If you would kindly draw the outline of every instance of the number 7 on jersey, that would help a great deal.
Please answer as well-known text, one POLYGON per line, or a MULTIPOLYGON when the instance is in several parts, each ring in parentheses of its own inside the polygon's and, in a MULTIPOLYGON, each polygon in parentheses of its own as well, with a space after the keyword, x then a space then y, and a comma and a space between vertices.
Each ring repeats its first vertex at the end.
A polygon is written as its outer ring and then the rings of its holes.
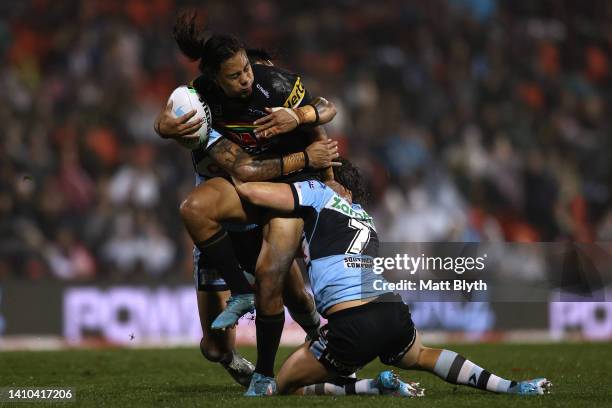
POLYGON ((357 231, 348 248, 345 254, 361 254, 366 247, 369 242, 371 233, 370 226, 363 222, 353 218, 349 218, 349 228, 357 230, 357 231))

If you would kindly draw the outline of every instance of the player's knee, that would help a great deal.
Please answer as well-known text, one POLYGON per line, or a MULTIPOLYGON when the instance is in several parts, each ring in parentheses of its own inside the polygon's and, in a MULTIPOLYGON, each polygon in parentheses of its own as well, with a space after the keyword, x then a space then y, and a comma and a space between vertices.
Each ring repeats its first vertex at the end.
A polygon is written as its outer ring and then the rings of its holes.
POLYGON ((271 297, 275 298, 282 297, 282 286, 279 278, 275 271, 271 270, 267 270, 265 271, 259 271, 256 275, 256 279, 255 284, 257 291, 259 297, 265 299, 271 297))
POLYGON ((260 280, 273 283, 274 285, 278 285, 282 291, 282 285, 293 261, 292 254, 288 255, 277 253, 273 258, 268 257, 262 262, 257 265, 256 270, 256 275, 260 280))
POLYGON ((411 353, 407 353, 406 357, 403 362, 406 365, 410 367, 420 367, 419 363, 421 360, 422 353, 424 349, 424 347, 414 345, 411 353))
POLYGON ((200 342, 200 350, 203 356, 209 361, 214 362, 218 362, 222 360, 225 354, 225 353, 220 350, 216 345, 209 341, 205 341, 205 338, 202 338, 200 342))
POLYGON ((256 287, 256 307, 259 312, 266 314, 276 314, 281 312, 284 306, 282 292, 280 285, 277 284, 272 280, 256 280, 255 289, 256 287))
POLYGON ((285 370, 286 366, 283 366, 276 377, 277 389, 277 393, 281 395, 290 395, 295 393, 300 387, 299 382, 292 376, 287 377, 287 373, 285 370))
POLYGON ((282 294, 285 306, 291 310, 296 311, 309 312, 314 308, 314 304, 312 298, 306 290, 296 290, 293 288, 285 288, 282 294))
POLYGON ((190 222, 196 220, 201 223, 206 221, 208 219, 214 219, 214 213, 216 206, 213 197, 216 195, 212 193, 212 189, 208 195, 204 190, 199 190, 196 192, 192 192, 184 199, 179 208, 180 214, 184 222, 190 222))
POLYGON ((290 384, 284 383, 278 384, 277 382, 277 391, 279 395, 291 395, 295 393, 298 389, 299 387, 290 384))
POLYGON ((409 369, 417 369, 422 368, 423 358, 423 352, 428 348, 423 346, 420 340, 420 335, 417 334, 417 336, 412 346, 404 356, 401 360, 398 365, 400 368, 409 369))
POLYGON ((180 214, 183 220, 183 221, 187 221, 194 217, 196 217, 203 211, 205 206, 201 199, 194 195, 189 195, 180 205, 180 214))
POLYGON ((281 292, 283 288, 281 284, 282 282, 282 273, 281 269, 277 263, 273 262, 267 262, 264 264, 257 265, 255 273, 256 284, 266 291, 273 290, 281 292))

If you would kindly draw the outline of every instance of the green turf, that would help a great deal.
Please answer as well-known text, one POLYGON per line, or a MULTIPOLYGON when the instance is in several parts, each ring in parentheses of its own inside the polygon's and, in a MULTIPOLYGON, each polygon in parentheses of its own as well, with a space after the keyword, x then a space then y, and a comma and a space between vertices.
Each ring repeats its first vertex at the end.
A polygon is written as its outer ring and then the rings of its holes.
MULTIPOLYGON (((335 407, 361 407, 378 406, 383 402, 387 408, 407 404, 425 407, 516 407, 539 407, 612 406, 612 346, 608 344, 556 344, 550 345, 465 345, 448 347, 463 354, 468 358, 502 377, 520 379, 546 376, 554 382, 553 395, 530 398, 491 394, 468 388, 449 385, 430 374, 404 371, 399 374, 404 378, 419 381, 427 389, 425 398, 412 401, 389 397, 278 397, 259 399, 242 398, 242 391, 218 365, 205 362, 196 349, 73 351, 51 352, 0 352, 0 387, 13 386, 18 387, 51 386, 76 388, 77 403, 71 406, 143 407, 158 406, 226 406, 231 408, 245 406, 319 406, 323 403, 331 404, 335 407)), ((373 376, 384 367, 375 361, 358 374, 363 378, 373 376)), ((242 350, 250 359, 254 359, 254 350, 250 348, 242 350)), ((281 349, 278 361, 282 361, 291 349, 281 349)), ((42 405, 21 403, 13 406, 42 405)))

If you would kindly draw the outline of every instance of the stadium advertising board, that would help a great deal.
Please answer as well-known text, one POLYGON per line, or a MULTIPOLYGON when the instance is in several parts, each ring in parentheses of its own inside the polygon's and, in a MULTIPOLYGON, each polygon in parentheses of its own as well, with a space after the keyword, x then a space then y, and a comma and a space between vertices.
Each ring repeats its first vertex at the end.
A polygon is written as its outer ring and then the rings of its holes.
MULTIPOLYGON (((29 284, 18 282, 6 282, 0 289, 0 328, 5 338, 20 336, 58 336, 68 344, 77 345, 98 340, 105 344, 129 345, 148 344, 153 345, 198 344, 201 332, 193 286, 187 285, 90 285, 84 286, 53 283, 29 284)), ((551 302, 529 303, 479 302, 410 302, 414 323, 425 331, 438 331, 467 334, 470 340, 495 339, 510 331, 546 331, 552 339, 582 338, 596 340, 612 339, 612 302, 551 302)), ((283 344, 297 344, 303 341, 303 333, 287 313, 283 344)), ((248 316, 241 320, 238 341, 243 344, 255 344, 255 324, 248 316)))

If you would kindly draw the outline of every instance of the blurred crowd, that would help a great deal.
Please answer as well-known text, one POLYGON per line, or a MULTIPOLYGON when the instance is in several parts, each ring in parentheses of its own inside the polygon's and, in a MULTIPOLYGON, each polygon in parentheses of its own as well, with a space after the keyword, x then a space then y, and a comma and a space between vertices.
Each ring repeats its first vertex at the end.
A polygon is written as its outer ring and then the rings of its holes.
POLYGON ((172 89, 197 75, 197 66, 181 56, 170 35, 175 16, 180 7, 196 7, 212 31, 235 33, 250 46, 266 48, 273 53, 277 64, 300 73, 311 94, 324 96, 337 104, 338 116, 326 127, 330 136, 340 140, 343 153, 357 163, 372 192, 371 209, 383 241, 572 241, 589 242, 612 240, 611 169, 611 89, 612 3, 603 0, 581 2, 566 0, 528 1, 469 0, 390 1, 376 2, 355 0, 295 2, 260 0, 218 1, 126 0, 61 1, 31 0, 0 5, 0 158, 0 278, 89 280, 95 277, 121 280, 184 277, 191 273, 191 244, 178 217, 178 205, 195 183, 188 151, 173 142, 161 140, 153 131, 153 121, 172 89))

